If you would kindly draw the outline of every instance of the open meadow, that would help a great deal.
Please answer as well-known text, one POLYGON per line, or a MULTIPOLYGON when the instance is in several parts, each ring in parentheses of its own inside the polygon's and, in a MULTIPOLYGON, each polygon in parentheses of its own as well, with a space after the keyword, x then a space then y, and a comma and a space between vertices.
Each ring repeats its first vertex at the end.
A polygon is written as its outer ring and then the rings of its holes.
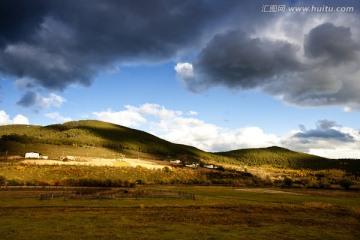
POLYGON ((99 121, 78 121, 44 127, 36 126, 6 126, 0 128, 0 226, 0 238, 4 240, 25 239, 29 240, 48 239, 54 240, 61 239, 151 239, 273 239, 360 239, 360 166, 357 160, 348 159, 336 160, 323 158, 278 147, 259 149, 247 149, 217 153, 205 152, 190 146, 174 144, 143 132, 99 121), (29 151, 46 157, 32 159, 24 158, 29 151), (169 161, 178 159, 182 164, 174 164, 169 161))
POLYGON ((51 187, 1 187, 0 192, 0 233, 1 239, 88 239, 204 239, 360 239, 360 193, 353 191, 323 190, 291 190, 256 188, 238 188, 219 186, 184 186, 145 185, 134 188, 85 188, 51 187))

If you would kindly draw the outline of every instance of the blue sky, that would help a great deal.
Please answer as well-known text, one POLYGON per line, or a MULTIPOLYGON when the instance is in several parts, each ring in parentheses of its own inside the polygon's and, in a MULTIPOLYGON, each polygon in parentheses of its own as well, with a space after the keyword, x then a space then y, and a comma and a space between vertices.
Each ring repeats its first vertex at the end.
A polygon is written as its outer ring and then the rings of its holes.
POLYGON ((133 1, 94 1, 62 1, 26 1, 17 1, 13 4, 0 3, 10 14, 4 18, 0 32, 0 125, 13 124, 34 124, 45 125, 83 119, 98 119, 146 131, 173 142, 187 144, 209 151, 223 151, 241 148, 279 146, 328 157, 347 158, 360 158, 360 67, 360 45, 359 2, 347 0, 337 1, 226 1, 143 1, 141 6, 133 1), (353 7, 350 12, 290 12, 288 6, 304 7, 312 6, 353 7), (286 6, 285 10, 271 13, 261 11, 269 6, 286 6), (27 8, 27 14, 18 16, 19 10, 27 8))

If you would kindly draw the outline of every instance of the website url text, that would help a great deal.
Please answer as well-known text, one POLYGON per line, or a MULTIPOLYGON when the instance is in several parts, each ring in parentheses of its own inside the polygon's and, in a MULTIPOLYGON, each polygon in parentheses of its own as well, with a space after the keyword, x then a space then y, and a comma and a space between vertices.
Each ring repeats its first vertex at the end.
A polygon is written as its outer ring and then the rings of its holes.
POLYGON ((324 5, 318 6, 313 5, 311 6, 294 6, 278 5, 262 5, 261 12, 266 13, 275 13, 296 12, 311 12, 320 13, 339 12, 343 12, 345 13, 350 12, 354 12, 354 7, 346 6, 348 7, 342 6, 344 7, 337 7, 324 5))

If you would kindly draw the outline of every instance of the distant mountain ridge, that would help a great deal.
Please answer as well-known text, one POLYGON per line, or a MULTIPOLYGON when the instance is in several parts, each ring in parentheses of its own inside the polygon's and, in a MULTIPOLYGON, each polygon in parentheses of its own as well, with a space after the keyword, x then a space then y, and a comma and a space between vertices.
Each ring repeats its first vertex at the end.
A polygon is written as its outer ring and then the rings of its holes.
POLYGON ((342 168, 342 162, 308 154, 296 152, 291 150, 275 146, 267 148, 233 150, 233 151, 214 153, 206 152, 191 146, 172 143, 143 131, 133 129, 110 123, 94 120, 81 120, 45 126, 25 125, 10 125, 0 126, 0 149, 2 156, 5 152, 10 155, 23 154, 27 151, 37 150, 51 157, 59 157, 59 148, 63 149, 62 152, 68 152, 79 155, 93 153, 93 152, 116 155, 122 154, 127 156, 163 159, 180 159, 186 162, 195 162, 222 164, 228 164, 245 166, 259 166, 266 165, 283 168, 289 168, 298 169, 302 168, 315 169, 342 168))

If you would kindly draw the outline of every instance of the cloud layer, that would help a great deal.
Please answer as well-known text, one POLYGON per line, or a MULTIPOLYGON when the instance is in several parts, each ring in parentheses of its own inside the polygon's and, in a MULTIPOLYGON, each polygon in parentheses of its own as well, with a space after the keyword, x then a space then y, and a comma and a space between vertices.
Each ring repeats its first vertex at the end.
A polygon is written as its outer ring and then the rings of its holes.
MULTIPOLYGON (((192 92, 200 92, 212 87, 224 86, 230 89, 244 90, 251 89, 256 89, 271 95, 280 100, 290 104, 304 107, 323 106, 343 106, 345 111, 360 110, 360 87, 358 83, 360 79, 360 23, 353 19, 359 19, 359 12, 355 12, 345 14, 315 14, 287 13, 269 16, 266 20, 248 16, 249 25, 240 24, 215 35, 210 39, 192 63, 182 63, 182 65, 187 64, 187 68, 192 70, 192 77, 185 75, 183 69, 175 68, 179 78, 192 92)), ((338 1, 325 4, 340 4, 338 1)), ((355 5, 360 3, 350 2, 355 5)))
MULTIPOLYGON (((337 0, 322 2, 328 6, 352 6, 356 11, 345 13, 296 13, 287 11, 276 14, 262 13, 263 1, 222 1, 218 0, 206 1, 166 1, 158 0, 137 2, 129 0, 118 1, 106 0, 51 1, 41 0, 15 0, 11 1, 5 0, 0 5, 1 11, 8 14, 1 15, 0 32, 0 73, 19 79, 27 79, 26 87, 30 89, 19 102, 23 106, 30 106, 34 98, 33 89, 39 87, 54 90, 63 90, 73 84, 90 85, 98 72, 118 65, 131 63, 142 64, 152 64, 164 61, 185 58, 190 55, 196 57, 192 63, 183 62, 176 65, 178 76, 190 90, 197 92, 216 86, 223 86, 233 89, 259 89, 285 102, 301 106, 315 106, 342 105, 347 111, 360 109, 360 87, 357 83, 360 77, 360 44, 359 1, 350 0, 344 1, 337 0)), ((285 0, 277 2, 287 7, 300 4, 285 0)))
POLYGON ((215 36, 212 40, 201 52, 193 65, 194 78, 186 77, 181 72, 177 70, 180 79, 185 82, 189 89, 196 92, 215 86, 225 86, 232 89, 259 89, 289 103, 302 106, 316 106, 339 105, 356 109, 360 108, 360 97, 358 93, 360 89, 358 82, 360 78, 360 41, 352 35, 351 27, 336 26, 331 23, 324 23, 316 26, 303 36, 304 40, 303 45, 286 40, 279 40, 268 38, 252 37, 240 30, 236 31, 231 31, 215 36))
MULTIPOLYGON (((62 90, 73 84, 89 85, 98 72, 116 64, 136 62, 149 63, 163 61, 176 56, 182 51, 199 43, 202 35, 210 25, 216 26, 230 10, 235 1, 228 1, 224 3, 217 1, 164 1, 160 0, 136 2, 129 0, 118 1, 106 0, 51 1, 41 0, 33 0, 25 1, 19 0, 9 1, 5 0, 0 5, 2 13, 0 27, 0 73, 18 78, 28 78, 28 87, 41 87, 53 90, 62 90)), ((23 106, 28 105, 23 101, 23 106)))

